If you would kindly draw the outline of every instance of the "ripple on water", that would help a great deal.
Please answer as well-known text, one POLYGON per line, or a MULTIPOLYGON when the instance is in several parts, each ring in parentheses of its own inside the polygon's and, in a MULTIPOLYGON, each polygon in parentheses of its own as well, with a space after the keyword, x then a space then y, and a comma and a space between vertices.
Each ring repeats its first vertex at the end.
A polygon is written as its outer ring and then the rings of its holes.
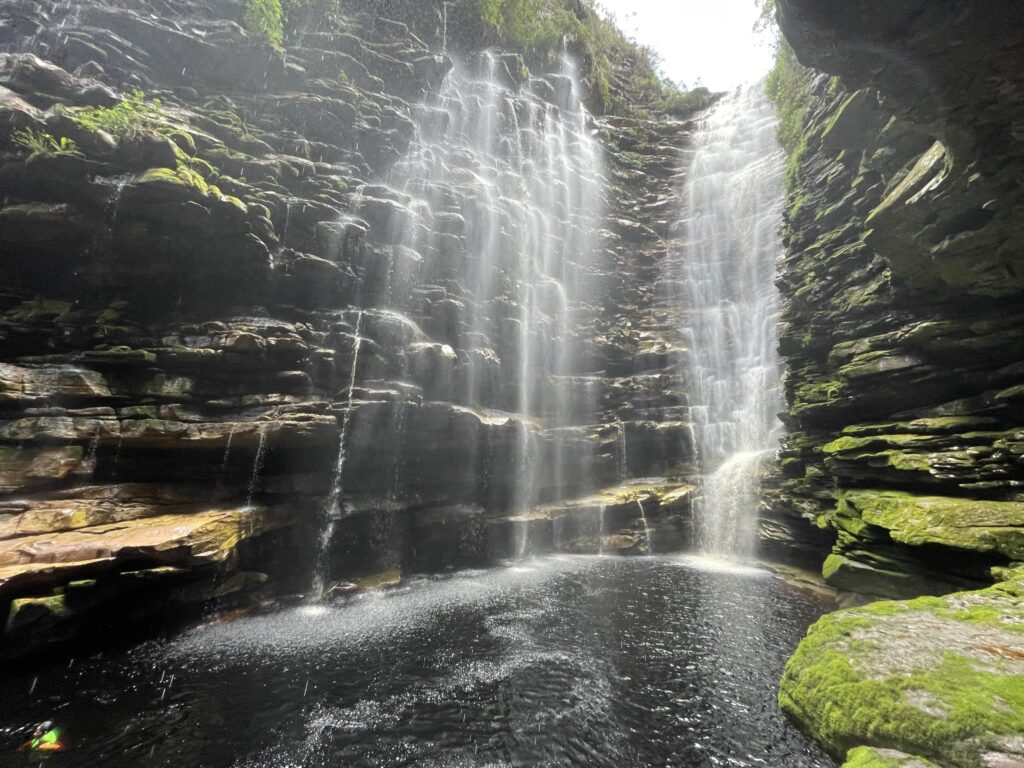
POLYGON ((557 557, 514 566, 413 582, 404 589, 374 593, 338 605, 300 606, 272 614, 198 627, 167 643, 150 643, 126 653, 89 660, 41 674, 35 695, 25 704, 26 679, 14 678, 0 683, 0 722, 15 743, 14 729, 54 717, 66 728, 75 749, 52 760, 50 766, 161 766, 215 768, 312 768, 342 766, 608 766, 775 766, 821 768, 834 764, 785 724, 775 704, 775 685, 788 654, 822 607, 759 570, 679 557, 634 558, 557 557))

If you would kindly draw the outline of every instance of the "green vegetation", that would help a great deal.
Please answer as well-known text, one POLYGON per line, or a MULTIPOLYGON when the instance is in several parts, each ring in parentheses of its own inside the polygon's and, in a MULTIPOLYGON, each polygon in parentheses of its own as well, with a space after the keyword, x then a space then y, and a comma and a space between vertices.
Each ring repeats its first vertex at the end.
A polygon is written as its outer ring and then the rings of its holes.
MULTIPOLYGON (((811 70, 800 64, 788 42, 779 33, 776 41, 775 64, 766 81, 766 89, 769 96, 776 105, 779 117, 779 139, 787 153, 787 161, 785 177, 788 190, 794 188, 800 160, 806 148, 805 126, 811 99, 810 86, 811 70)), ((761 14, 757 27, 763 29, 769 29, 775 26, 775 0, 759 0, 761 14)), ((830 87, 838 87, 833 82, 830 87)))
POLYGON ((688 91, 682 90, 669 83, 665 88, 665 96, 657 105, 658 110, 672 116, 685 117, 707 108, 713 104, 718 96, 705 87, 701 86, 688 91))
POLYGON ((688 92, 658 75, 658 59, 652 50, 628 38, 613 22, 602 16, 595 0, 584 0, 571 4, 563 0, 459 0, 464 9, 482 21, 486 31, 498 43, 524 50, 529 56, 552 55, 560 49, 563 43, 580 57, 581 69, 591 82, 595 103, 607 112, 641 115, 648 110, 678 115, 690 114, 710 104, 715 96, 700 88, 688 92))
POLYGON ((27 151, 30 159, 36 157, 83 157, 76 144, 72 139, 65 137, 56 138, 51 134, 27 128, 23 128, 14 134, 14 143, 18 146, 27 151))
POLYGON ((283 18, 281 0, 246 0, 245 4, 244 21, 245 27, 252 33, 262 38, 273 47, 280 47, 283 41, 283 18))
POLYGON ((82 127, 92 131, 103 131, 118 139, 133 138, 145 132, 153 132, 167 135, 170 131, 159 99, 147 100, 144 93, 137 88, 126 94, 120 103, 112 107, 94 107, 70 115, 82 127))
POLYGON ((809 84, 811 71, 801 65, 792 49, 786 41, 780 40, 777 47, 775 64, 767 79, 766 86, 769 97, 775 102, 779 117, 779 139, 787 153, 786 178, 787 187, 792 189, 795 184, 800 160, 806 147, 806 121, 811 99, 809 84))
POLYGON ((870 524, 887 530, 894 541, 913 546, 937 544, 963 550, 998 553, 1012 560, 1024 560, 1024 502, 985 500, 938 496, 925 496, 899 491, 856 490, 843 493, 839 500, 838 512, 858 517, 870 524))
POLYGON ((205 179, 219 175, 219 170, 209 162, 195 155, 191 155, 177 148, 177 168, 179 172, 183 170, 197 174, 205 179))
POLYGON ((895 752, 867 747, 860 747, 849 752, 842 768, 934 768, 935 764, 922 758, 895 752))

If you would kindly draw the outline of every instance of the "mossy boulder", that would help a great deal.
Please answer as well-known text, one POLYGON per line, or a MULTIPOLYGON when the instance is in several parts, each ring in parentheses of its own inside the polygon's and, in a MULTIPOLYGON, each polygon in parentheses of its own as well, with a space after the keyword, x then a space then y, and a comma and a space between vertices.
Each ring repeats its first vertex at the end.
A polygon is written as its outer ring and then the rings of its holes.
POLYGON ((936 764, 926 759, 909 755, 895 750, 861 747, 850 751, 842 768, 937 768, 936 764))
POLYGON ((886 748, 941 761, 944 766, 972 768, 995 764, 992 759, 1011 760, 1024 758, 1024 578, 1018 570, 1010 580, 982 591, 957 593, 940 598, 924 597, 906 602, 881 602, 828 615, 813 625, 786 667, 778 698, 783 711, 805 731, 838 757, 854 749, 847 767, 914 766, 911 760, 878 751, 856 751, 861 745, 886 748))

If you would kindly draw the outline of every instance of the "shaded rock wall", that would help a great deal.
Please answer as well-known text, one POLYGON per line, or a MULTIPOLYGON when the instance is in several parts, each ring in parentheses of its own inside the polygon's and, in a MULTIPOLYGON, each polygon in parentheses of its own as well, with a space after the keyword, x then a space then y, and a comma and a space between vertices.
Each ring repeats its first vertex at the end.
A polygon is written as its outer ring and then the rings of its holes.
POLYGON ((789 663, 779 689, 782 710, 849 767, 878 765, 1009 766, 1023 765, 1024 700, 1020 685, 1021 574, 1024 534, 1024 428, 1021 275, 1024 265, 1020 133, 1024 111, 1021 7, 1012 3, 860 3, 778 0, 779 24, 809 73, 810 103, 804 140, 795 151, 795 181, 788 200, 786 258, 779 281, 786 299, 782 350, 789 361, 787 388, 791 432, 769 500, 779 513, 813 518, 836 538, 823 575, 835 587, 870 598, 925 597, 849 608, 818 621, 789 663))
POLYGON ((809 74, 812 96, 786 220, 787 255, 779 282, 786 300, 781 348, 788 360, 789 438, 781 463, 782 478, 769 497, 777 510, 816 519, 835 534, 835 546, 825 565, 825 577, 838 588, 887 598, 941 592, 991 582, 990 568, 1021 559, 1024 413, 1020 396, 1024 365, 1020 274, 1024 268, 1020 136, 1024 96, 1021 64, 1020 8, 1012 3, 874 3, 867 7, 785 0, 778 3, 780 25, 802 63, 835 76, 809 74))
MULTIPOLYGON (((5 624, 4 653, 22 653, 93 630, 122 629, 154 617, 308 588, 325 503, 334 485, 340 433, 348 429, 345 480, 329 561, 334 579, 397 569, 439 569, 511 554, 525 537, 531 548, 635 552, 681 546, 688 530, 690 441, 674 341, 676 324, 656 286, 677 216, 678 157, 689 131, 685 124, 611 119, 593 126, 606 148, 608 210, 594 263, 603 291, 574 332, 587 342, 575 376, 594 390, 598 409, 565 439, 491 401, 475 401, 466 393, 470 372, 485 369, 500 389, 515 377, 515 362, 482 347, 464 325, 475 296, 440 267, 445 257, 473 258, 455 232, 452 253, 415 252, 395 241, 392 221, 403 199, 379 184, 417 137, 417 104, 439 90, 453 62, 439 52, 443 31, 436 4, 344 3, 336 24, 287 29, 284 50, 272 49, 242 28, 242 2, 12 2, 0 9, 0 619, 5 624), (525 432, 536 443, 542 468, 557 437, 589 471, 566 499, 548 495, 537 509, 509 514, 517 467, 514 456, 525 432), (122 109, 128 129, 93 130, 80 119, 90 107, 122 109), (33 152, 23 131, 74 141, 62 151, 33 152)), ((512 89, 535 88, 556 100, 565 80, 551 73, 529 78, 515 54, 499 57, 512 89)))

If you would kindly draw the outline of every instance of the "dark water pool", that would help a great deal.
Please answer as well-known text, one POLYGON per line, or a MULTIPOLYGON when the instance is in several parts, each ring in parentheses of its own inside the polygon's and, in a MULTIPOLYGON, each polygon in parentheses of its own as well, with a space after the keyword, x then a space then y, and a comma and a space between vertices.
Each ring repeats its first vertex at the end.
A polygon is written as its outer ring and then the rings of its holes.
POLYGON ((784 721, 775 704, 776 684, 787 656, 824 606, 758 571, 716 568, 699 560, 673 557, 643 558, 555 557, 497 569, 413 582, 398 590, 360 597, 342 606, 300 608, 196 628, 169 642, 150 643, 120 654, 85 659, 40 673, 32 693, 33 674, 0 682, 0 765, 29 764, 15 748, 29 724, 52 718, 63 727, 71 749, 46 761, 47 767, 279 768, 332 766, 682 766, 757 766, 809 768, 835 765, 784 721))

